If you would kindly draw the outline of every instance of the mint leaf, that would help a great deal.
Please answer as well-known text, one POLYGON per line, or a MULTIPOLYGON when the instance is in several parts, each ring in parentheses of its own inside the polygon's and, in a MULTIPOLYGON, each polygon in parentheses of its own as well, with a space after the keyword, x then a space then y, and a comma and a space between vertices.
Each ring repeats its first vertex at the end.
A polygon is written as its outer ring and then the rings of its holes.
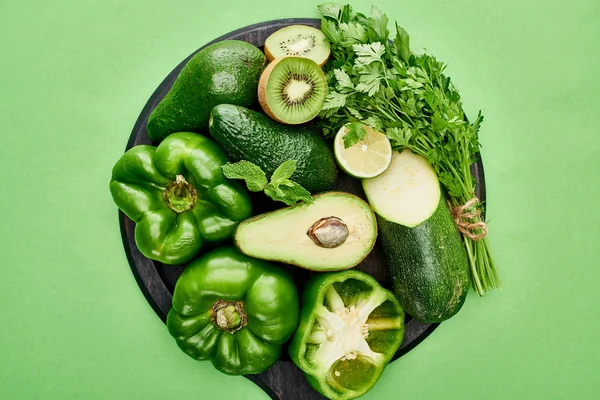
POLYGON ((244 179, 248 188, 251 192, 258 192, 264 189, 268 182, 265 174, 260 167, 246 160, 243 160, 236 163, 228 163, 220 167, 221 168, 225 176, 230 179, 244 179))
POLYGON ((282 163, 274 172, 271 177, 271 182, 267 181, 266 175, 262 169, 249 161, 243 160, 236 163, 227 163, 221 167, 224 175, 230 179, 241 179, 245 180, 247 186, 250 191, 255 192, 263 191, 268 196, 277 201, 281 201, 289 205, 295 204, 299 201, 312 202, 312 198, 309 192, 297 183, 289 179, 293 174, 297 167, 297 160, 290 159, 282 163))
POLYGON ((297 167, 297 163, 296 160, 291 159, 284 162, 276 169, 272 175, 270 184, 277 186, 284 183, 284 182, 289 180, 289 179, 293 174, 297 167))
POLYGON ((293 205, 300 201, 311 203, 313 200, 309 192, 298 184, 292 181, 288 181, 281 185, 277 187, 269 185, 265 189, 265 194, 274 200, 283 202, 288 205, 293 205))
POLYGON ((297 167, 297 161, 292 159, 284 162, 275 170, 268 185, 264 189, 265 194, 274 200, 283 202, 289 205, 295 204, 299 201, 312 202, 312 198, 309 192, 297 183, 289 179, 293 174, 297 167))
POLYGON ((348 148, 356 144, 360 141, 364 139, 366 135, 366 131, 361 123, 357 122, 354 122, 347 125, 348 131, 343 137, 344 144, 344 148, 348 148))

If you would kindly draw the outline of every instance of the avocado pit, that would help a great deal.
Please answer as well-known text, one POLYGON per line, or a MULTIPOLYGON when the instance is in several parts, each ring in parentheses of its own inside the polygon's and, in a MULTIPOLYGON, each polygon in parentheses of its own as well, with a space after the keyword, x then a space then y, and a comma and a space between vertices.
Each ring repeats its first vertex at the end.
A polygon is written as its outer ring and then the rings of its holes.
POLYGON ((320 219, 316 222, 308 229, 307 234, 313 241, 318 246, 325 248, 335 248, 341 246, 347 239, 349 235, 349 230, 346 224, 339 218, 334 216, 320 219))

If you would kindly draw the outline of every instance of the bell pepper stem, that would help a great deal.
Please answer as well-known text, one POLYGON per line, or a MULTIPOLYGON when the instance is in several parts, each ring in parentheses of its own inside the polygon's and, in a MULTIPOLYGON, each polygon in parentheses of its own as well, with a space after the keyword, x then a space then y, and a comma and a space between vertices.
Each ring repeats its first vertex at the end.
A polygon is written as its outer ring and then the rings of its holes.
POLYGON ((216 320, 217 324, 220 328, 225 330, 237 328, 241 323, 241 319, 239 315, 236 311, 235 306, 231 305, 217 311, 216 320))
POLYGON ((182 175, 176 175, 176 178, 172 185, 166 188, 163 192, 163 198, 169 208, 179 214, 189 210, 194 207, 197 201, 197 190, 189 183, 186 180, 182 175))
POLYGON ((247 316, 244 310, 242 302, 230 302, 221 300, 217 300, 210 311, 212 311, 211 320, 216 327, 222 330, 230 333, 234 333, 244 327, 247 323, 247 316))

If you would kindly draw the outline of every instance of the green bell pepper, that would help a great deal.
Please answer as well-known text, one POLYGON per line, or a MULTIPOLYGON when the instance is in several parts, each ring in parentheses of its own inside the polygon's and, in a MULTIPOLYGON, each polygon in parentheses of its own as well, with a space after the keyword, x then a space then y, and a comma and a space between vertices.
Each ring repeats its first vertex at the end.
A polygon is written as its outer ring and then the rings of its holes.
POLYGON ((251 216, 251 201, 247 192, 238 182, 227 180, 220 167, 230 160, 215 142, 199 134, 183 132, 172 134, 162 141, 158 147, 139 145, 132 148, 125 153, 113 168, 110 189, 115 203, 135 224, 135 238, 138 249, 147 257, 168 264, 182 264, 193 258, 206 242, 218 242, 230 237, 238 222, 251 216))
POLYGON ((302 307, 299 327, 291 342, 289 352, 293 361, 304 373, 309 383, 319 392, 330 399, 352 399, 362 396, 374 386, 402 342, 404 334, 404 311, 392 292, 381 287, 375 279, 364 273, 353 270, 315 275, 307 283, 302 295, 302 307))
POLYGON ((295 285, 291 277, 285 270, 274 267, 266 262, 248 257, 233 247, 223 245, 189 264, 176 283, 171 310, 167 318, 167 327, 182 351, 196 360, 211 360, 216 369, 229 375, 256 374, 267 369, 279 359, 282 345, 292 336, 297 327, 299 318, 299 300, 295 285))

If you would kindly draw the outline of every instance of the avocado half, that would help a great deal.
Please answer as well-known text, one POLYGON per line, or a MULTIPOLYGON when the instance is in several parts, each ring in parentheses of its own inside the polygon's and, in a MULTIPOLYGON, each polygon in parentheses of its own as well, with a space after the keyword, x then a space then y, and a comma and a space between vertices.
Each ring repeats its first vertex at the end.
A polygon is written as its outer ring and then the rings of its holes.
POLYGON ((314 196, 312 203, 303 203, 256 216, 244 221, 238 225, 234 237, 235 244, 244 253, 252 257, 291 264, 310 270, 321 271, 332 271, 348 269, 357 265, 371 252, 377 237, 377 224, 375 215, 366 202, 358 197, 347 193, 339 192, 330 192, 314 196))

